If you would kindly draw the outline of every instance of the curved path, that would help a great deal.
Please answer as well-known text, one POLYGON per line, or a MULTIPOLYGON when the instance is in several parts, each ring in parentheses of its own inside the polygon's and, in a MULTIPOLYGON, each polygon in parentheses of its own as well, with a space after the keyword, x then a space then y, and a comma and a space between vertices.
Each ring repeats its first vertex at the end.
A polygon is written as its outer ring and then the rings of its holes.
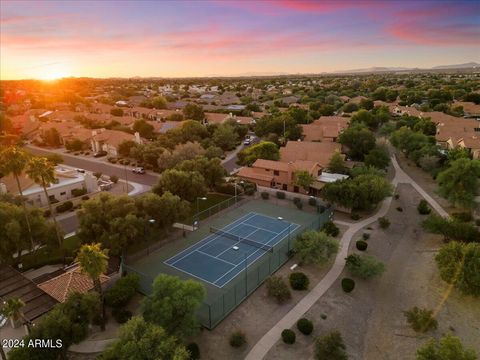
MULTIPOLYGON (((386 215, 392 201, 392 197, 388 197, 382 203, 381 207, 375 214, 368 218, 356 223, 338 222, 340 224, 350 226, 343 235, 340 241, 340 250, 337 255, 334 264, 322 280, 291 310, 268 331, 254 346, 246 356, 245 360, 256 360, 263 359, 269 351, 276 343, 280 339, 282 331, 287 328, 292 328, 295 324, 333 284, 343 271, 345 264, 345 259, 348 255, 348 251, 350 243, 353 237, 358 231, 376 221, 381 217, 386 215)), ((428 194, 409 176, 401 169, 395 157, 393 155, 391 159, 395 171, 395 175, 392 181, 394 188, 400 183, 406 183, 411 184, 441 216, 448 217, 446 211, 428 194)))

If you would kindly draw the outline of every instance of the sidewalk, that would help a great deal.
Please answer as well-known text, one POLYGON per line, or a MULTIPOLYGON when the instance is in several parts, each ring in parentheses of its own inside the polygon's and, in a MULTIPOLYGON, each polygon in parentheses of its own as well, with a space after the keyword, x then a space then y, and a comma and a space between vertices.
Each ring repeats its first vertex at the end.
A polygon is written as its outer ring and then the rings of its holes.
MULTIPOLYGON (((256 360, 263 359, 269 351, 281 337, 281 333, 284 329, 293 327, 298 319, 302 317, 325 293, 333 284, 342 272, 345 266, 345 259, 348 255, 348 251, 350 243, 354 235, 363 228, 378 220, 378 218, 385 216, 389 208, 392 201, 392 197, 387 197, 383 202, 377 213, 366 219, 356 223, 338 222, 338 224, 350 226, 340 240, 340 250, 332 267, 326 275, 301 301, 263 336, 254 346, 244 359, 249 360, 256 360)), ((394 188, 400 183, 406 183, 411 184, 441 216, 448 216, 444 209, 432 198, 412 179, 400 168, 396 159, 393 155, 391 159, 395 171, 395 175, 392 181, 394 188)))

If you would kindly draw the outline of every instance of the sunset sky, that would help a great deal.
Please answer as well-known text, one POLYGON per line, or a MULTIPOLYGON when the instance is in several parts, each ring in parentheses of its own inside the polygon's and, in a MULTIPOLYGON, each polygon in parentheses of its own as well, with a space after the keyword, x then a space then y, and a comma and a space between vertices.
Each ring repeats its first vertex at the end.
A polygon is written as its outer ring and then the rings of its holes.
POLYGON ((0 79, 41 78, 45 79, 66 76, 112 77, 151 76, 163 76, 167 77, 283 73, 312 73, 378 66, 426 67, 474 61, 480 62, 480 1, 474 1, 321 1, 177 1, 43 1, 1 1, 0 58, 0 79))

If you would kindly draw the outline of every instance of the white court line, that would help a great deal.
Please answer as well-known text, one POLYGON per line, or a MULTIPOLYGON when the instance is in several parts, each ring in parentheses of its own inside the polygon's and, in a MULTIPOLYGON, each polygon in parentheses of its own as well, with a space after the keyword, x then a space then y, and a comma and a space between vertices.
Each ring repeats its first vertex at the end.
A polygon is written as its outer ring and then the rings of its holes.
MULTIPOLYGON (((227 249, 220 253, 216 256, 214 257, 218 258, 217 257, 232 249, 232 247, 243 241, 241 240, 240 240, 236 242, 231 246, 227 248, 227 249)), ((258 231, 258 230, 256 227, 254 231, 250 233, 246 236, 243 238, 246 238, 251 235, 258 231)), ((251 227, 254 227, 251 225, 245 224, 251 227)), ((233 234, 233 235, 238 236, 238 235, 233 234)), ((225 235, 224 237, 226 237, 225 235)))
MULTIPOLYGON (((226 273, 221 277, 219 278, 214 282, 215 284, 220 280, 231 272, 238 267, 241 263, 240 263, 226 273)), ((247 270, 249 265, 248 262, 248 259, 262 249, 257 249, 256 251, 246 257, 247 266, 247 270)), ((269 245, 269 243, 282 233, 279 233, 265 244, 263 245, 269 245)), ((296 226, 294 230, 295 230, 300 226, 297 224, 295 224, 296 226)), ((257 258, 250 264, 251 265, 259 258, 257 258)), ((227 282, 227 283, 232 280, 238 273, 234 276, 234 277, 227 282)), ((283 240, 286 237, 282 237, 283 240)), ((289 229, 288 228, 284 230, 284 231, 289 229)), ((222 287, 224 286, 220 286, 218 287, 222 287)), ((226 283, 224 284, 225 286, 226 284, 226 283)))
POLYGON ((202 254, 210 257, 221 261, 230 265, 234 266, 237 264, 232 263, 222 259, 216 257, 211 255, 211 254, 206 253, 197 249, 198 250, 194 250, 192 253, 196 252, 195 251, 200 253, 202 254))
MULTIPOLYGON (((209 241, 197 248, 199 249, 203 248, 206 245, 217 239, 220 235, 214 234, 210 234, 210 235, 206 237, 198 242, 183 250, 175 255, 164 261, 167 265, 172 265, 176 263, 177 261, 181 260, 194 251, 187 251, 196 246, 207 239, 211 236, 213 236, 209 241), (184 253, 187 252, 187 254, 176 260, 171 264, 167 263, 174 258, 180 254, 184 253)), ((243 221, 247 219, 245 218, 250 218, 251 214, 253 216, 257 213, 250 212, 243 217, 225 227, 227 227, 233 224, 235 225, 232 229, 243 223, 243 221), (238 224, 234 223, 241 220, 242 221, 238 224)))

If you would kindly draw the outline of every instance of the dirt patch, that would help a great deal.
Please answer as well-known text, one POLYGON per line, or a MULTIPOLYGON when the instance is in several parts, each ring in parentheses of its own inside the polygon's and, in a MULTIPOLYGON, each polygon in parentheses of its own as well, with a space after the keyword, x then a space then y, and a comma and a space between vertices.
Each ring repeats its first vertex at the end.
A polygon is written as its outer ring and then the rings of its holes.
POLYGON ((434 258, 437 249, 441 247, 442 243, 439 237, 424 233, 420 225, 424 217, 417 214, 416 207, 421 197, 410 185, 402 184, 398 188, 399 200, 393 200, 387 216, 391 222, 390 228, 386 230, 379 229, 378 224, 373 224, 371 231, 360 230, 353 239, 349 252, 358 252, 355 248, 355 240, 360 238, 363 232, 371 232, 367 253, 374 255, 386 264, 386 271, 382 277, 365 281, 356 279, 356 288, 351 294, 345 294, 340 287, 341 278, 350 275, 345 271, 328 291, 304 316, 314 322, 315 328, 312 335, 304 336, 295 329, 297 334, 297 342, 293 345, 287 345, 279 341, 268 353, 266 359, 308 359, 314 356, 314 338, 336 329, 342 333, 350 359, 378 359, 399 360, 414 359, 416 349, 423 344, 428 337, 439 337, 443 334, 450 333, 460 337, 464 344, 480 352, 480 300, 463 296, 456 291, 449 292, 449 286, 439 278, 434 258), (414 306, 425 307, 436 310, 439 327, 436 331, 419 336, 408 327, 402 312, 414 306), (400 207, 404 210, 400 213, 396 207, 400 207), (322 319, 323 313, 328 318, 322 319))
MULTIPOLYGON (((263 284, 253 293, 236 309, 212 331, 203 330, 201 334, 192 340, 198 343, 200 347, 202 359, 243 359, 256 342, 267 332, 306 295, 306 291, 296 291, 292 290, 292 299, 282 305, 277 304, 274 300, 268 297, 265 284, 263 284), (246 334, 247 340, 247 344, 243 347, 239 349, 232 348, 228 343, 230 335, 237 330, 241 330, 246 334)), ((322 267, 312 266, 307 266, 297 267, 296 271, 302 271, 309 277, 311 289, 321 280, 331 267, 334 259, 332 258, 330 262, 322 267)), ((292 272, 289 268, 297 262, 293 258, 274 274, 281 276, 288 282, 288 275, 292 272)), ((345 229, 344 227, 340 227, 341 233, 337 238, 341 237, 345 229)))

